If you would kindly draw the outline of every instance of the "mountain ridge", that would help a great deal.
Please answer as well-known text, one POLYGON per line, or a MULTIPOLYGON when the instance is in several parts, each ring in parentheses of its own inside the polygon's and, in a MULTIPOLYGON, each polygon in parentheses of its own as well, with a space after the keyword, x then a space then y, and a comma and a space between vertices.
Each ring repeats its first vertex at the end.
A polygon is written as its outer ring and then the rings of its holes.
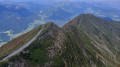
POLYGON ((22 64, 23 66, 24 67, 34 67, 38 66, 45 67, 84 67, 119 67, 120 63, 119 64, 120 59, 119 46, 119 35, 116 31, 120 30, 118 29, 120 28, 118 24, 120 24, 119 22, 117 23, 110 21, 103 20, 98 18, 91 14, 81 14, 62 27, 60 27, 55 24, 51 22, 48 23, 44 25, 44 29, 41 33, 37 39, 21 52, 17 55, 10 58, 9 59, 7 63, 5 63, 5 65, 9 65, 15 67, 21 67, 22 64), (115 30, 111 31, 111 27, 112 25, 112 29, 114 29, 115 30), (118 26, 116 26, 117 24, 118 26), (114 33, 113 35, 113 31, 114 33))

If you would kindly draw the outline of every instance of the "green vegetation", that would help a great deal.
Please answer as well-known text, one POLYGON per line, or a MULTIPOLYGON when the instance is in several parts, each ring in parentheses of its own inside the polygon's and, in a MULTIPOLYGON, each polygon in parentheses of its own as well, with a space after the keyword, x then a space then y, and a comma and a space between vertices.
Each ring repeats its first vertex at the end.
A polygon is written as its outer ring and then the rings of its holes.
POLYGON ((29 61, 33 64, 38 65, 42 65, 46 62, 48 61, 47 55, 47 51, 44 49, 46 48, 40 47, 38 49, 34 49, 30 52, 30 56, 29 61))
POLYGON ((70 64, 74 67, 79 67, 79 66, 83 67, 81 66, 86 67, 91 67, 90 65, 92 64, 98 66, 96 67, 101 67, 101 66, 105 67, 104 66, 103 61, 102 63, 100 56, 99 58, 98 53, 101 54, 97 48, 91 43, 92 40, 83 32, 81 28, 77 29, 75 29, 77 28, 72 26, 68 29, 66 29, 71 31, 67 32, 66 33, 66 34, 68 38, 67 42, 65 43, 67 47, 66 51, 67 50, 65 54, 64 53, 64 57, 66 60, 67 62, 68 60, 73 61, 68 63, 70 64))
POLYGON ((41 28, 41 26, 38 26, 38 27, 31 31, 26 33, 11 41, 4 45, 5 46, 0 47, 0 59, 1 59, 6 56, 10 53, 16 50, 20 47, 22 46, 34 37, 38 32, 41 28))
POLYGON ((21 54, 16 54, 18 55, 12 56, 13 57, 9 58, 9 61, 15 62, 17 60, 23 59, 22 58, 21 59, 19 55, 21 54))
MULTIPOLYGON (((67 43, 66 41, 67 49, 67 50, 64 56, 66 57, 64 58, 68 61, 69 59, 70 61, 68 65, 70 64, 74 67, 77 66, 75 67, 79 67, 80 64, 80 66, 84 66, 87 67, 85 66, 90 65, 89 61, 85 56, 82 51, 84 48, 83 46, 80 46, 84 44, 79 45, 81 44, 78 43, 78 38, 77 40, 78 36, 76 39, 76 37, 73 33, 73 32, 70 32, 66 35, 68 35, 68 39, 69 39, 67 43)), ((75 34, 76 32, 74 30, 75 34)))
POLYGON ((31 51, 27 54, 22 54, 22 57, 26 59, 27 61, 28 59, 28 63, 29 62, 34 66, 40 66, 44 65, 45 62, 49 61, 50 58, 48 58, 47 52, 46 48, 53 44, 53 40, 55 40, 49 36, 45 39, 45 40, 38 43, 35 43, 36 41, 34 43, 36 44, 33 44, 24 50, 28 50, 31 51))
POLYGON ((9 64, 7 62, 9 61, 0 61, 0 67, 5 67, 9 64))
POLYGON ((49 30, 53 25, 53 23, 51 22, 49 23, 48 23, 44 25, 44 29, 42 33, 40 34, 43 34, 49 30))
POLYGON ((61 56, 57 55, 56 56, 55 55, 53 59, 54 63, 53 67, 64 67, 65 66, 64 63, 63 58, 61 56))

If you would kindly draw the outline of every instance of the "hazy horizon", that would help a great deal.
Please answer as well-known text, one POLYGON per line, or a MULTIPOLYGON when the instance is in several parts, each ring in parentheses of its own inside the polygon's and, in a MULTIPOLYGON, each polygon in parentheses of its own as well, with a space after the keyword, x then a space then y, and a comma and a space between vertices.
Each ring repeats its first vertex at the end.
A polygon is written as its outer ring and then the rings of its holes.
POLYGON ((48 0, 50 1, 46 0, 0 0, 0 4, 3 3, 1 4, 8 3, 13 3, 11 4, 18 3, 23 3, 30 2, 42 4, 46 5, 49 4, 57 3, 58 1, 58 3, 61 2, 67 2, 65 3, 70 2, 83 2, 92 3, 96 3, 105 4, 101 6, 106 6, 104 7, 108 6, 113 8, 117 8, 120 9, 119 7, 120 5, 120 0, 48 0))

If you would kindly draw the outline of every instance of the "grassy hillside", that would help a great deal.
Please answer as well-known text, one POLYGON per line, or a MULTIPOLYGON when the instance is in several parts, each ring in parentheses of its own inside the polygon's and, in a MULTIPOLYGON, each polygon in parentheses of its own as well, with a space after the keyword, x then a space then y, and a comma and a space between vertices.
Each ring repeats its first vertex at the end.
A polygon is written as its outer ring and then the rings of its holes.
POLYGON ((117 32, 119 28, 119 22, 114 22, 103 20, 94 16, 90 14, 82 14, 71 21, 67 24, 62 27, 59 27, 51 22, 44 25, 44 29, 37 39, 28 47, 25 49, 19 54, 9 59, 8 62, 3 62, 0 64, 5 65, 9 65, 13 67, 21 67, 21 65, 24 67, 119 67, 120 63, 119 63, 120 61, 119 44, 119 32, 117 32), (112 31, 111 32, 111 27, 114 30, 112 31), (112 24, 112 27, 111 26, 112 24))
POLYGON ((39 26, 33 30, 31 30, 31 31, 24 34, 18 37, 4 45, 5 46, 0 47, 0 55, 1 59, 10 53, 14 51, 25 44, 27 43, 25 42, 27 42, 33 38, 38 32, 41 28, 41 26, 39 26))
POLYGON ((119 38, 119 34, 116 34, 120 32, 119 31, 115 31, 119 29, 120 29, 119 24, 120 26, 120 22, 113 22, 104 20, 94 16, 90 14, 83 14, 79 16, 72 20, 71 22, 64 26, 64 28, 65 28, 67 32, 68 29, 66 28, 71 28, 75 29, 72 31, 74 31, 69 37, 74 35, 74 37, 71 37, 73 42, 77 41, 78 42, 79 40, 82 41, 83 47, 85 48, 84 51, 87 51, 82 53, 86 53, 89 59, 90 58, 92 57, 93 59, 91 60, 95 66, 99 67, 99 66, 103 65, 103 67, 104 67, 104 65, 108 67, 113 67, 119 65, 120 56, 118 55, 120 55, 119 50, 119 43, 120 45, 119 40, 120 42, 119 38), (97 59, 97 64, 96 61, 95 62, 96 58, 96 57, 100 59, 97 59), (76 39, 72 39, 74 38, 81 38, 77 40, 76 39), (92 51, 92 55, 91 53, 92 51), (76 41, 73 41, 74 40, 76 41), (91 52, 88 52, 89 51, 91 52))

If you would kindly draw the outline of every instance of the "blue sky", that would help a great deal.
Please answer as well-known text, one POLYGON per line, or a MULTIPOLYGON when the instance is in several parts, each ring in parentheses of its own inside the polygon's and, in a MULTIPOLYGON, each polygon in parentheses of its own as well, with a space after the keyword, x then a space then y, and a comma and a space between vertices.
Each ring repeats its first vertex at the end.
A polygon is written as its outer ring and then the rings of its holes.
POLYGON ((114 7, 119 8, 120 4, 120 0, 0 0, 1 4, 3 2, 15 2, 13 3, 18 2, 35 2, 38 3, 38 2, 42 3, 40 2, 44 3, 48 3, 61 2, 82 2, 80 1, 87 2, 92 2, 103 3, 108 5, 109 3, 110 7, 114 7))
POLYGON ((1 1, 11 1, 18 2, 31 1, 45 1, 43 2, 48 1, 52 2, 57 1, 69 1, 73 2, 78 1, 87 1, 100 2, 120 2, 119 0, 0 0, 1 1))
POLYGON ((31 2, 29 1, 33 2, 32 1, 36 2, 34 1, 39 2, 49 2, 47 1, 52 2, 76 2, 80 1, 93 2, 98 2, 111 3, 117 3, 115 4, 120 3, 120 0, 0 0, 0 2, 4 2, 2 1, 6 2, 4 1, 15 2, 31 2))

